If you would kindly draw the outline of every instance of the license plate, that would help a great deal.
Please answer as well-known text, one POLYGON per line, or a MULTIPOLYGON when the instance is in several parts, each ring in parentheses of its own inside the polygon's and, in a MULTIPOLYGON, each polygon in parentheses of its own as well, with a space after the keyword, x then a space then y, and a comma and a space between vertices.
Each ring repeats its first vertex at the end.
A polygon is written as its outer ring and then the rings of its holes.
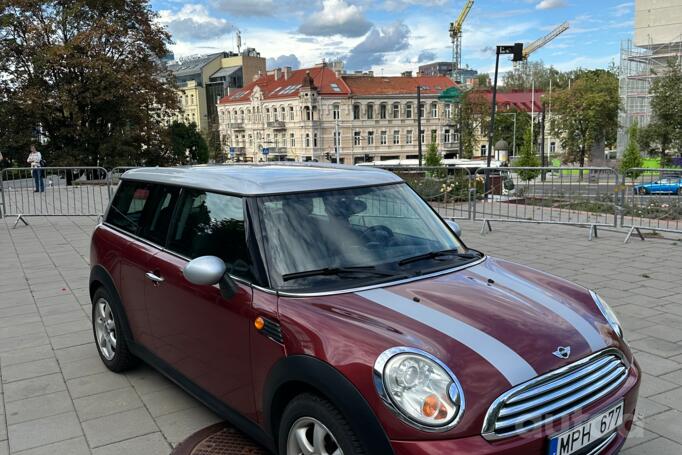
POLYGON ((623 421, 623 401, 615 406, 601 413, 588 421, 565 432, 551 438, 548 455, 569 455, 577 452, 606 435, 614 431, 623 421))

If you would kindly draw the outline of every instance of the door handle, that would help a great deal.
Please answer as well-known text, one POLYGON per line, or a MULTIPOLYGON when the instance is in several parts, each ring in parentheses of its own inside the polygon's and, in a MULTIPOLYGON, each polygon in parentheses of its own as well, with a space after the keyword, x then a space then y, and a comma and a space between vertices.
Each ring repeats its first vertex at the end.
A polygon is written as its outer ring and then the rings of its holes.
POLYGON ((164 282, 164 278, 160 277, 156 275, 152 272, 147 272, 145 275, 146 277, 157 285, 159 283, 164 282))

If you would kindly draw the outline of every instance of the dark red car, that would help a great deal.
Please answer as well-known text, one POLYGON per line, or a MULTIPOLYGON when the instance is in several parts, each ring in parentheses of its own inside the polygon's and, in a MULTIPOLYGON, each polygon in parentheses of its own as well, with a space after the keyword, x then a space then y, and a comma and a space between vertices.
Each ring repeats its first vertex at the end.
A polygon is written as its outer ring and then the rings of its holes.
POLYGON ((275 453, 285 455, 338 454, 440 454, 577 455, 616 454, 632 426, 641 374, 614 314, 598 295, 565 280, 467 248, 457 236, 455 224, 445 221, 396 175, 379 169, 293 165, 134 169, 125 173, 106 216, 92 236, 90 293, 92 297, 94 333, 102 360, 112 371, 121 372, 142 358, 275 453))

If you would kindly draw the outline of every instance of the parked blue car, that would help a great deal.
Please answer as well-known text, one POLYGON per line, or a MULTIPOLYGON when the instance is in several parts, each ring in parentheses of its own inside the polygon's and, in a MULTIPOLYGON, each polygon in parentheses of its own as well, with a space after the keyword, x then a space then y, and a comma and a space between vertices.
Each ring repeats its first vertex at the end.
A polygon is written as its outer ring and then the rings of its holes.
POLYGON ((677 194, 682 195, 682 178, 672 177, 674 178, 666 178, 653 182, 645 184, 639 184, 634 186, 634 192, 637 194, 677 194))

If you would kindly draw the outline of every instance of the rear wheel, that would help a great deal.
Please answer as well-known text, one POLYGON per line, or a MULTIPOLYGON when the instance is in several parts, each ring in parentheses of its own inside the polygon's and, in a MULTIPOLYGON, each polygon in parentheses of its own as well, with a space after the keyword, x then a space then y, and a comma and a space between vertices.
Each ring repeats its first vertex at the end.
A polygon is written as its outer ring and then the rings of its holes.
POLYGON ((647 188, 639 188, 638 192, 639 192, 640 195, 644 195, 648 193, 649 192, 645 189, 647 188))
POLYGON ((122 330, 121 316, 117 314, 118 307, 112 304, 112 299, 104 288, 99 288, 95 293, 93 297, 92 314, 93 331, 98 351, 101 359, 108 369, 115 372, 122 372, 131 368, 136 365, 137 360, 129 350, 128 343, 122 330))
POLYGON ((302 394, 291 401, 285 410, 282 417, 279 434, 279 453, 283 455, 362 455, 367 454, 346 420, 336 408, 326 400, 311 394, 302 394))

